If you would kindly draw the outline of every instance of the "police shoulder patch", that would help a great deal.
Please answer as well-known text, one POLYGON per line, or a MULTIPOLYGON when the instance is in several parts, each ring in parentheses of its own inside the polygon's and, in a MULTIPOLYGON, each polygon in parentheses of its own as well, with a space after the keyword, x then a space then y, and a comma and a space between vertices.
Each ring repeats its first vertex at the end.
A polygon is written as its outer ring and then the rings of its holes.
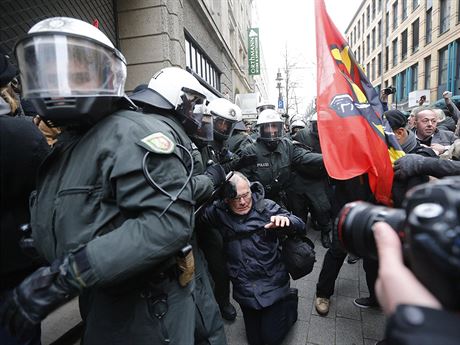
POLYGON ((146 149, 155 153, 164 154, 168 154, 172 153, 175 147, 175 143, 168 137, 164 134, 160 132, 156 132, 140 140, 138 144, 146 149))

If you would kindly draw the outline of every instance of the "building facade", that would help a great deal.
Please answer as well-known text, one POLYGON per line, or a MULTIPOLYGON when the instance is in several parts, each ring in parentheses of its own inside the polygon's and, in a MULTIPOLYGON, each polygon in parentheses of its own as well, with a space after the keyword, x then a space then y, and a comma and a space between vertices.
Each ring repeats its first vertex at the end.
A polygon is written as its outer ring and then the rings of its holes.
POLYGON ((248 75, 248 29, 253 26, 251 13, 254 7, 253 0, 75 0, 71 1, 59 0, 36 1, 16 0, 3 0, 0 4, 0 21, 2 36, 0 44, 7 53, 11 54, 15 43, 35 23, 45 18, 53 16, 67 16, 81 19, 97 25, 125 55, 128 65, 127 91, 133 90, 137 85, 148 83, 151 77, 162 68, 170 66, 177 66, 188 69, 208 90, 208 98, 225 97, 234 102, 236 94, 252 92, 266 87, 258 84, 263 83, 264 78, 255 78, 248 75))
POLYGON ((372 83, 379 90, 385 87, 392 86, 396 88, 396 93, 390 96, 389 101, 400 109, 408 109, 414 107, 414 99, 409 103, 409 97, 427 90, 428 97, 431 103, 442 97, 442 93, 447 90, 456 95, 460 94, 460 0, 363 0, 347 29, 345 35, 351 49, 372 83))

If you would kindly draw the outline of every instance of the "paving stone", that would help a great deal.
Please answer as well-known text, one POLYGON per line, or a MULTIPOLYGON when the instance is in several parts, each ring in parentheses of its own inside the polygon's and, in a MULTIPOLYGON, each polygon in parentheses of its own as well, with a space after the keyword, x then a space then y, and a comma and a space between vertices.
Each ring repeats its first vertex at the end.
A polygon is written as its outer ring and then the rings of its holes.
POLYGON ((309 322, 312 314, 311 313, 312 300, 307 298, 299 297, 298 314, 298 320, 305 321, 309 322))
POLYGON ((246 337, 245 330, 244 322, 242 317, 237 317, 235 321, 233 322, 224 321, 224 326, 228 345, 244 345, 248 344, 246 337))
POLYGON ((359 321, 344 318, 336 317, 336 338, 335 345, 363 345, 363 340, 361 326, 361 322, 359 321))
POLYGON ((329 345, 334 344, 335 340, 335 319, 326 317, 312 316, 310 321, 310 325, 307 338, 308 342, 320 345, 329 345))
POLYGON ((287 335, 285 339, 282 344, 283 345, 303 345, 306 343, 309 327, 309 323, 307 322, 303 322, 298 320, 293 326, 287 335))
POLYGON ((316 281, 309 280, 304 278, 294 281, 294 285, 293 287, 297 288, 299 291, 299 296, 312 299, 315 296, 316 292, 316 281))
POLYGON ((359 287, 358 289, 359 284, 358 281, 350 279, 345 279, 339 278, 337 281, 337 294, 343 296, 357 298, 359 295, 359 287))
POLYGON ((364 338, 364 345, 375 345, 378 340, 366 338, 364 338))
POLYGON ((340 296, 337 296, 337 303, 336 316, 355 320, 360 321, 361 321, 361 316, 360 309, 353 304, 353 302, 354 298, 350 297, 342 296, 338 295, 340 296))
POLYGON ((374 309, 362 309, 361 312, 362 322, 363 336, 366 338, 376 339, 379 340, 383 339, 384 335, 385 327, 385 317, 380 310, 374 309))

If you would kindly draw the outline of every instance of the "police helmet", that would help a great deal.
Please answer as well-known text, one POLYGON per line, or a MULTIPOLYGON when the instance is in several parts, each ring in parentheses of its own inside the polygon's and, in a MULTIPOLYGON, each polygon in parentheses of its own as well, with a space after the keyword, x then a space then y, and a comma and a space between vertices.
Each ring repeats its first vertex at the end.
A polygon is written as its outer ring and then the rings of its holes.
POLYGON ((305 122, 302 120, 299 119, 294 121, 290 124, 290 133, 293 134, 299 130, 303 128, 305 128, 305 122))
MULTIPOLYGON (((206 98, 204 88, 193 75, 185 70, 178 67, 168 67, 162 69, 152 77, 148 85, 148 89, 154 91, 152 95, 156 94, 162 97, 152 97, 148 103, 157 107, 173 110, 184 127, 185 131, 190 135, 194 136, 200 127, 202 122, 202 113, 194 111, 197 104, 204 104, 206 98)), ((130 98, 136 101, 135 96, 130 98)))
POLYGON ((242 112, 240 108, 236 105, 228 100, 224 98, 218 98, 209 102, 207 106, 208 113, 213 116, 214 128, 214 132, 215 138, 222 140, 226 140, 231 134, 233 130, 236 123, 242 120, 242 112))
POLYGON ((30 99, 43 119, 51 126, 65 126, 73 124, 93 123, 114 111, 118 100, 124 96, 124 86, 126 79, 126 61, 124 57, 114 46, 105 34, 92 25, 78 19, 63 17, 53 17, 41 21, 33 26, 25 37, 18 42, 15 47, 15 52, 20 69, 23 94, 24 98, 30 99))
POLYGON ((283 131, 284 123, 277 112, 272 109, 267 109, 262 111, 259 116, 257 120, 257 125, 259 128, 259 138, 263 141, 277 141, 283 137, 283 131))
POLYGON ((275 110, 275 105, 271 103, 266 100, 261 100, 258 104, 256 108, 257 113, 259 116, 261 112, 267 109, 270 109, 275 110))

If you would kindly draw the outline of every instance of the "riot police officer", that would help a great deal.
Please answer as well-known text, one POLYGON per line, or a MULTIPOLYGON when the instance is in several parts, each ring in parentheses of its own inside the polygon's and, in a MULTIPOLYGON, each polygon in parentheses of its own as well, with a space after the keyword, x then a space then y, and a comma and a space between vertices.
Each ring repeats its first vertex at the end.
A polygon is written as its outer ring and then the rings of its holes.
MULTIPOLYGON (((196 146, 191 142, 192 137, 205 143, 213 139, 213 122, 211 116, 207 116, 204 107, 205 98, 203 88, 195 77, 183 69, 176 67, 169 67, 161 70, 152 77, 147 88, 140 92, 131 95, 131 99, 138 105, 142 107, 144 112, 152 115, 174 131, 177 142, 193 154, 188 158, 186 152, 182 152, 183 160, 193 174, 192 182, 195 201, 200 204, 209 197, 214 188, 218 187, 225 178, 223 168, 218 165, 208 167, 206 172, 203 168, 202 159, 196 146), (193 106, 183 103, 192 98, 196 100, 193 106)), ((191 241, 195 262, 195 276, 196 288, 194 292, 194 298, 196 314, 195 335, 195 344, 213 344, 217 345, 226 344, 224 328, 217 304, 213 296, 213 292, 203 255, 197 244, 195 231, 191 241)))
POLYGON ((272 109, 267 109, 260 113, 257 122, 259 129, 259 136, 254 144, 248 145, 241 150, 241 155, 246 155, 255 154, 257 157, 257 162, 254 166, 240 169, 251 181, 260 181, 265 188, 266 198, 271 199, 280 204, 286 205, 285 195, 285 191, 291 179, 291 168, 300 172, 307 173, 314 171, 325 171, 321 154, 313 153, 299 146, 294 145, 289 139, 283 136, 283 129, 284 123, 281 119, 276 111, 272 109))
MULTIPOLYGON (((0 323, 16 334, 27 335, 30 326, 39 323, 50 312, 76 295, 80 295, 80 309, 85 325, 84 344, 150 344, 154 343, 189 344, 193 338, 195 315, 192 292, 194 282, 190 263, 193 258, 186 247, 192 233, 194 203, 190 175, 183 163, 181 150, 170 128, 153 117, 128 110, 134 106, 123 94, 126 77, 126 60, 105 35, 93 26, 77 19, 58 17, 43 20, 32 27, 27 36, 18 43, 15 50, 22 77, 24 96, 32 101, 47 124, 65 128, 54 149, 41 166, 37 181, 37 192, 31 196, 31 222, 36 248, 51 264, 36 271, 6 296, 0 304, 0 323)), ((195 100, 187 98, 190 107, 195 100)))

